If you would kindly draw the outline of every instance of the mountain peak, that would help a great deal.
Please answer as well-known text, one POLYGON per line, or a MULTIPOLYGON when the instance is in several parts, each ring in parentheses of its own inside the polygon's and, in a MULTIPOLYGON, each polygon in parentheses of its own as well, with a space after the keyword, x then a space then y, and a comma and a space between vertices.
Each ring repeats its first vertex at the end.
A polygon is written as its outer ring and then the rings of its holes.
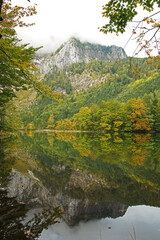
POLYGON ((79 39, 75 38, 71 38, 66 42, 60 46, 60 47, 55 53, 54 57, 55 63, 58 67, 62 68, 71 64, 83 61, 88 62, 92 60, 99 60, 114 61, 118 59, 122 59, 127 57, 127 56, 123 48, 115 46, 104 46, 99 44, 95 44, 87 42, 81 42, 79 39))
POLYGON ((82 42, 78 39, 74 37, 73 37, 63 44, 56 50, 54 54, 49 55, 46 57, 42 59, 44 60, 40 62, 43 63, 39 65, 41 65, 40 70, 42 73, 46 73, 50 71, 51 70, 53 65, 55 65, 59 68, 61 68, 61 69, 74 63, 83 62, 81 61, 88 62, 93 60, 97 60, 114 61, 118 59, 123 59, 127 57, 127 56, 123 48, 115 46, 106 46, 98 44, 87 42, 82 42), (45 65, 44 68, 42 65, 45 65))

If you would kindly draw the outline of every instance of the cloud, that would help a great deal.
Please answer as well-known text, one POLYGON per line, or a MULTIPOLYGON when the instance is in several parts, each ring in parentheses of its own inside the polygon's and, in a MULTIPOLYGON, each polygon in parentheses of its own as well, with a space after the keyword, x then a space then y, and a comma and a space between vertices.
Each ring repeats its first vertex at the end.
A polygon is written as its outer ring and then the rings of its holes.
MULTIPOLYGON (((33 17, 33 21, 37 24, 35 26, 28 28, 21 28, 17 29, 20 38, 22 38, 24 42, 29 42, 35 46, 39 46, 43 45, 45 47, 40 51, 54 51, 61 44, 66 41, 71 37, 75 37, 79 38, 84 41, 90 41, 96 43, 102 44, 107 46, 111 45, 115 45, 123 47, 127 41, 131 33, 131 29, 128 28, 128 31, 124 34, 118 37, 114 34, 108 34, 106 35, 98 30, 98 28, 104 25, 107 21, 107 19, 102 17, 101 13, 102 11, 102 6, 108 1, 102 0, 83 0, 79 1, 71 0, 61 0, 57 1, 53 0, 52 1, 48 0, 32 0, 31 3, 37 2, 37 9, 38 13, 37 16, 33 17)), ((132 55, 133 52, 136 47, 136 42, 131 40, 131 44, 128 45, 126 49, 125 49, 128 55, 132 55)), ((18 4, 19 0, 13 0, 18 4)))

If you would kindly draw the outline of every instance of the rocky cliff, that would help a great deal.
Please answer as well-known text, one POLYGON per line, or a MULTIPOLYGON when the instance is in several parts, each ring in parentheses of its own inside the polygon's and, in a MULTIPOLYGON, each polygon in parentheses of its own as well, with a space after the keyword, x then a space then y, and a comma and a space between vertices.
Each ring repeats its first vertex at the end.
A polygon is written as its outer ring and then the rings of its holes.
POLYGON ((77 63, 83 61, 88 62, 92 60, 99 60, 114 61, 118 59, 123 59, 127 57, 127 56, 123 48, 115 46, 103 46, 98 44, 94 44, 87 42, 82 43, 82 42, 75 38, 71 38, 71 39, 60 46, 55 52, 51 54, 47 54, 44 56, 37 56, 36 58, 36 62, 40 71, 41 74, 45 74, 51 71, 55 65, 59 68, 61 69, 74 63, 77 63))
MULTIPOLYGON (((72 173, 70 180, 68 184, 66 184, 65 192, 61 191, 57 192, 52 185, 50 189, 46 188, 40 181, 39 179, 35 177, 31 171, 29 171, 30 177, 25 176, 19 172, 13 170, 11 176, 10 182, 7 188, 8 193, 8 197, 15 198, 19 202, 25 203, 27 208, 44 207, 60 207, 61 210, 65 212, 63 219, 70 225, 74 225, 81 220, 87 220, 105 217, 109 217, 116 218, 124 215, 128 207, 124 204, 105 199, 98 201, 92 201, 87 198, 83 199, 79 198, 79 195, 75 198, 68 195, 67 193, 77 188, 77 187, 83 189, 86 181, 87 181, 87 190, 92 185, 96 184, 97 187, 103 185, 108 188, 107 183, 99 181, 93 177, 83 173, 75 172, 72 173)), ((93 193, 94 194, 95 189, 92 189, 93 193)))

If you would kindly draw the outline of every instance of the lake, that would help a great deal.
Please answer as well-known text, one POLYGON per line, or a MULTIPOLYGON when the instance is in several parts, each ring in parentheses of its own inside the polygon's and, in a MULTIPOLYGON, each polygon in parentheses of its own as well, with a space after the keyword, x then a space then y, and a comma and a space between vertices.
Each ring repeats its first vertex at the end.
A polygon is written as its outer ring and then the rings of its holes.
POLYGON ((5 140, 1 140, 0 181, 0 239, 12 239, 16 240, 29 239, 52 240, 125 240, 133 239, 148 240, 152 239, 156 240, 160 240, 160 134, 128 134, 108 134, 81 133, 61 132, 33 132, 20 132, 17 137, 5 140))

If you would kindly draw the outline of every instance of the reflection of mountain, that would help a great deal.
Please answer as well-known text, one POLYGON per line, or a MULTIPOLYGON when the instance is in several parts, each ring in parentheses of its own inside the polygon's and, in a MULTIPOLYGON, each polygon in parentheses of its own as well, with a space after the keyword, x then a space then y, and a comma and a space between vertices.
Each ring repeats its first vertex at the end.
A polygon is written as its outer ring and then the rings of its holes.
POLYGON ((83 200, 85 201, 73 199, 67 198, 69 199, 65 199, 65 201, 63 207, 67 214, 63 217, 65 217, 65 221, 70 225, 73 225, 77 223, 81 220, 85 220, 86 221, 92 219, 103 218, 107 217, 116 218, 124 215, 127 209, 127 206, 123 204, 116 202, 94 202, 87 200, 83 200))
POLYGON ((110 217, 114 218, 124 215, 128 206, 144 204, 147 205, 160 206, 160 200, 159 159, 159 138, 156 139, 156 145, 153 137, 150 145, 150 136, 142 135, 138 135, 131 137, 121 137, 121 141, 115 142, 116 137, 107 135, 103 136, 76 135, 74 137, 67 135, 67 137, 58 135, 58 139, 54 134, 49 134, 49 142, 47 134, 36 134, 35 132, 34 136, 21 135, 22 144, 20 149, 16 150, 16 154, 17 158, 12 166, 15 170, 12 171, 10 184, 8 184, 9 196, 16 198, 18 202, 25 202, 28 208, 32 207, 41 206, 55 207, 60 206, 65 212, 64 219, 68 224, 73 225, 82 220, 88 220, 94 218, 110 217), (133 164, 132 159, 134 155, 137 162, 133 164), (154 152, 154 158, 150 159, 154 152), (144 161, 137 161, 141 159, 144 161))
POLYGON ((32 138, 24 134, 21 137, 24 147, 33 156, 37 156, 35 161, 39 169, 38 171, 34 166, 33 171, 36 177, 40 179, 43 184, 55 194, 57 192, 66 190, 68 195, 72 198, 87 199, 97 202, 106 200, 109 201, 121 202, 129 206, 142 204, 154 206, 160 206, 160 180, 159 176, 160 172, 160 137, 154 135, 153 137, 149 134, 137 134, 129 136, 126 134, 123 136, 111 136, 110 134, 102 135, 85 134, 81 133, 79 134, 59 133, 56 137, 56 133, 51 133, 35 134, 32 138))
POLYGON ((28 208, 41 206, 46 204, 50 196, 50 195, 46 188, 40 185, 37 181, 26 176, 16 171, 13 171, 11 175, 11 178, 10 183, 9 183, 7 188, 8 192, 8 197, 12 197, 11 198, 15 197, 18 202, 25 202, 27 207, 28 208))
MULTIPOLYGON (((37 200, 33 198, 33 193, 41 189, 36 182, 31 179, 16 171, 14 171, 11 173, 13 165, 19 167, 24 170, 26 168, 22 168, 20 159, 17 154, 20 147, 19 143, 16 139, 13 138, 5 140, 1 140, 0 149, 0 212, 0 240, 13 240, 17 239, 25 240, 29 239, 32 240, 36 239, 40 236, 42 231, 48 227, 48 226, 56 223, 58 218, 62 215, 62 211, 58 208, 41 209, 39 213, 26 219, 27 210, 26 205, 30 207, 36 204, 37 206, 37 200), (26 202, 22 202, 23 199, 26 202), (22 182, 25 184, 20 184, 22 182), (21 189, 24 188, 24 190, 21 189), (27 202, 27 204, 24 203, 27 202)), ((23 155, 27 163, 27 154, 23 155)), ((28 171, 31 176, 32 172, 28 171)), ((31 177, 34 178, 34 176, 31 177)))
MULTIPOLYGON (((76 199, 71 197, 67 195, 67 191, 61 192, 57 192, 52 189, 52 185, 49 190, 41 184, 38 180, 27 177, 23 175, 16 171, 14 171, 11 176, 11 180, 8 186, 8 196, 11 198, 15 197, 18 202, 25 202, 28 208, 35 207, 55 207, 59 206, 66 213, 63 217, 66 222, 70 225, 74 225, 81 220, 87 220, 95 218, 110 217, 115 218, 123 215, 126 211, 127 207, 126 205, 115 202, 104 200, 97 202, 86 199, 83 200, 78 198, 79 196, 81 199, 81 193, 76 199)), ((66 191, 68 186, 66 184, 66 191)), ((72 190, 74 193, 74 188, 72 190)))
MULTIPOLYGON (((50 225, 57 223, 57 218, 58 218, 63 214, 61 210, 59 208, 51 209, 44 209, 42 210, 38 213, 26 218, 27 211, 25 202, 18 202, 18 197, 20 200, 21 196, 18 195, 18 191, 17 193, 17 201, 15 197, 11 197, 11 192, 7 192, 9 190, 1 188, 3 189, 0 189, 0 239, 3 240, 13 240, 17 239, 26 240, 28 239, 33 240, 37 239, 41 234, 42 231, 50 225)), ((15 189, 13 189, 12 193, 13 193, 15 189)))

